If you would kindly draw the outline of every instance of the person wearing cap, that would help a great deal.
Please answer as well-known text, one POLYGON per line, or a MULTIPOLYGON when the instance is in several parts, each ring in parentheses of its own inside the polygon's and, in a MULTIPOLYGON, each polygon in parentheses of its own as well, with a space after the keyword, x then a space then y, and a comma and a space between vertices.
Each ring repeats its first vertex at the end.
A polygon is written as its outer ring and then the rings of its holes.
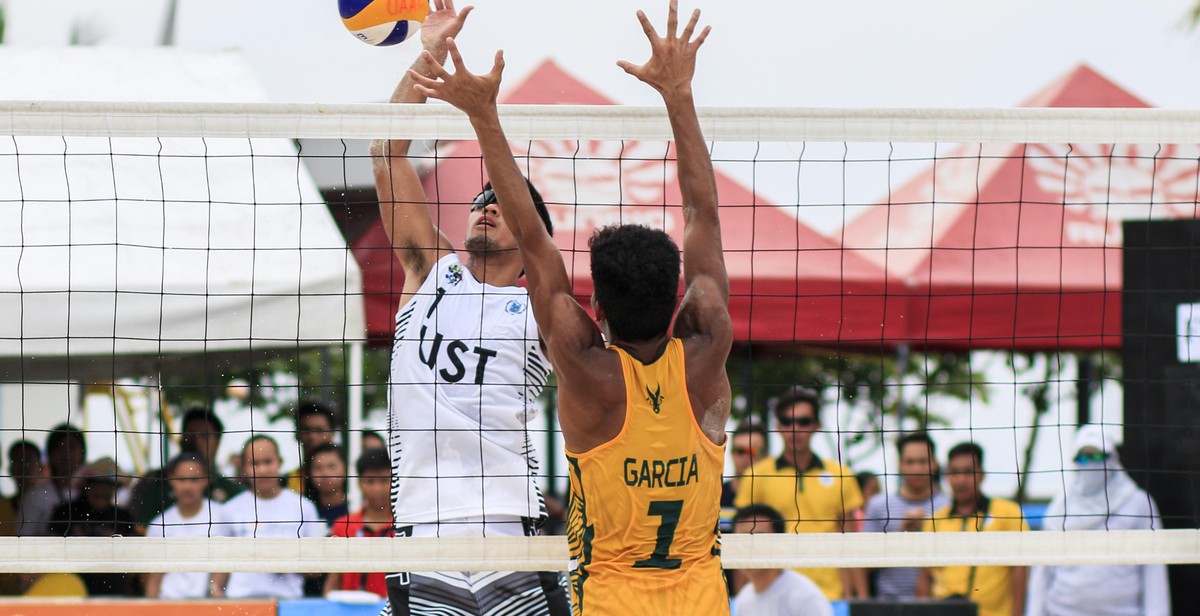
MULTIPOLYGON (((1122 466, 1116 451, 1120 441, 1100 425, 1088 424, 1079 428, 1075 435, 1072 460, 1065 493, 1056 496, 1046 510, 1044 529, 1050 531, 1163 529, 1160 515, 1152 498, 1134 482, 1122 466)), ((1167 569, 1162 563, 1141 565, 1086 566, 1041 566, 1033 568, 1030 576, 1027 614, 1054 616, 1162 616, 1170 614, 1170 599, 1167 569)))
MULTIPOLYGON (((84 467, 79 474, 80 485, 79 496, 72 501, 58 505, 52 514, 49 528, 50 536, 73 537, 101 537, 132 536, 137 534, 133 516, 126 510, 116 505, 116 495, 120 471, 112 458, 103 458, 84 467)), ((105 595, 125 596, 134 594, 135 575, 123 573, 87 573, 81 575, 90 596, 105 595)))

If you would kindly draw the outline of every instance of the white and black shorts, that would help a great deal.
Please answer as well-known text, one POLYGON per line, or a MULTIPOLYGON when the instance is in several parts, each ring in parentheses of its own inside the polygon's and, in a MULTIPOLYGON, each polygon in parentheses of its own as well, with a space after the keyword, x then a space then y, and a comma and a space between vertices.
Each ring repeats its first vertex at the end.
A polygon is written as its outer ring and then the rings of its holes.
MULTIPOLYGON (((565 574, 561 572, 443 572, 397 573, 387 576, 388 603, 380 616, 526 616, 569 616, 571 612, 565 574)), ((513 520, 511 528, 497 533, 493 521, 487 524, 487 536, 523 534, 529 536, 537 535, 537 527, 530 519, 513 520)), ((396 527, 396 537, 439 536, 437 526, 396 527)), ((460 526, 454 534, 465 530, 460 526)))

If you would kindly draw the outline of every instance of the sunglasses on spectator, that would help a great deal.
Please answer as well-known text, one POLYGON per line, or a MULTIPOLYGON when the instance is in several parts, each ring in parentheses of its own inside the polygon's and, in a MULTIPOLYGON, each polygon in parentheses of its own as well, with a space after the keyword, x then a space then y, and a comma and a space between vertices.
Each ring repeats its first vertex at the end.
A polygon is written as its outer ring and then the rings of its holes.
POLYGON ((779 425, 783 427, 798 427, 805 428, 814 426, 818 423, 815 417, 807 416, 794 418, 779 418, 778 421, 779 425))
POLYGON ((476 196, 472 202, 471 209, 472 212, 483 208, 490 204, 497 203, 497 199, 493 189, 490 188, 483 191, 476 196))
POLYGON ((758 454, 758 449, 756 448, 735 447, 732 451, 733 455, 738 456, 743 456, 748 455, 752 456, 758 454))
POLYGON ((1094 452, 1092 453, 1080 453, 1074 457, 1074 463, 1081 465, 1092 463, 1102 463, 1109 459, 1109 454, 1104 452, 1094 452))

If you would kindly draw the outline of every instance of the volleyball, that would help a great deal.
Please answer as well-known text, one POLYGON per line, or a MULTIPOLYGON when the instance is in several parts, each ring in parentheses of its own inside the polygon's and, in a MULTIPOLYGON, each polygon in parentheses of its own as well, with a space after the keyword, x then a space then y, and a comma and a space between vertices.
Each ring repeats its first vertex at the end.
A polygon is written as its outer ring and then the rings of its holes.
POLYGON ((429 13, 428 0, 339 0, 339 12, 345 26, 355 37, 364 42, 376 46, 387 46, 399 44, 416 33, 429 13))

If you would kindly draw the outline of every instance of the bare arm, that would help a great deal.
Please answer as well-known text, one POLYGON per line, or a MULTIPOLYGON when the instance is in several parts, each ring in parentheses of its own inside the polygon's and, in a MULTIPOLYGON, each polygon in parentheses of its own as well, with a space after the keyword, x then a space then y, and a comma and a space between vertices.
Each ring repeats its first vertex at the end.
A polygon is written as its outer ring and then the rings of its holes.
MULTIPOLYGON (((371 146, 374 174, 382 224, 405 272, 406 279, 402 303, 417 289, 437 260, 454 250, 449 241, 435 226, 428 210, 428 199, 419 176, 407 154, 412 143, 407 140, 376 140, 371 146)), ((452 0, 434 0, 434 12, 429 15, 421 31, 422 44, 427 53, 422 53, 402 78, 391 97, 390 103, 424 104, 426 96, 414 88, 413 73, 428 76, 445 61, 447 53, 445 41, 459 32, 473 7, 465 7, 461 13, 455 11, 452 0)))
POLYGON ((156 573, 147 573, 144 580, 144 593, 147 598, 157 598, 160 596, 161 588, 161 584, 164 574, 160 572, 156 573))
MULTIPOLYGON (((599 382, 604 376, 593 369, 595 356, 584 352, 604 349, 603 339, 598 328, 573 297, 573 289, 559 250, 537 212, 524 179, 515 161, 501 125, 496 104, 504 64, 502 51, 497 53, 491 71, 483 75, 472 75, 466 68, 456 45, 451 40, 446 42, 456 71, 452 74, 437 66, 433 79, 410 71, 409 76, 423 95, 443 100, 466 112, 478 137, 489 178, 496 194, 501 215, 512 232, 521 254, 535 316, 561 384, 573 381, 599 382)), ((577 413, 560 414, 568 447, 579 450, 571 435, 586 431, 574 424, 579 418, 577 413)), ((571 388, 576 391, 593 391, 594 387, 571 388)), ((577 408, 573 403, 563 403, 562 407, 577 408)))
POLYGON ((1016 566, 1011 568, 1011 585, 1013 612, 1014 615, 1020 615, 1025 613, 1028 572, 1027 568, 1022 566, 1016 566))
POLYGON ((675 335, 682 338, 698 336, 720 340, 732 337, 732 326, 728 311, 729 283, 723 257, 715 176, 696 112, 692 90, 696 54, 712 27, 706 27, 691 40, 701 13, 695 10, 680 36, 675 36, 678 25, 677 0, 671 0, 666 35, 660 37, 644 13, 639 10, 638 17, 652 47, 652 58, 640 67, 624 61, 618 63, 625 71, 658 90, 663 98, 671 124, 676 147, 685 226, 683 243, 685 296, 675 325, 675 335))
POLYGON ((672 128, 676 148, 684 217, 683 260, 684 297, 676 317, 673 335, 683 340, 688 358, 688 391, 701 428, 712 441, 719 444, 725 440, 724 426, 729 416, 731 393, 725 366, 732 342, 733 328, 728 309, 729 283, 723 256, 715 175, 699 123, 692 92, 696 55, 712 28, 707 26, 693 38, 701 11, 695 10, 682 32, 678 36, 678 0, 670 0, 666 36, 660 36, 642 10, 636 13, 653 50, 650 60, 639 66, 625 61, 617 62, 626 72, 656 89, 662 96, 672 128))
POLYGON ((920 568, 919 573, 918 580, 915 593, 917 598, 927 598, 931 596, 932 576, 929 568, 920 568))
POLYGON ((224 598, 226 595, 226 590, 230 574, 227 571, 222 573, 212 573, 210 580, 210 597, 215 598, 224 598))

